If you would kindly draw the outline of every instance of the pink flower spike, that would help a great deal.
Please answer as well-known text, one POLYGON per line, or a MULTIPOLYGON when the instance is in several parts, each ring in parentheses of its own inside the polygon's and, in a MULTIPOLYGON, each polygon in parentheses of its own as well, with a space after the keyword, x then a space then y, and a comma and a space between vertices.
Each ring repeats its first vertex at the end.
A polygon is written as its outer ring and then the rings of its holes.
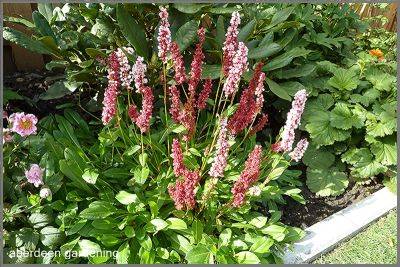
POLYGON ((202 66, 204 58, 204 54, 202 50, 202 47, 205 40, 205 29, 201 27, 198 31, 198 34, 199 42, 196 46, 196 47, 191 65, 190 77, 189 84, 189 97, 193 102, 194 100, 197 86, 201 78, 202 72, 202 66))
POLYGON ((39 166, 38 164, 33 164, 29 167, 31 168, 27 171, 25 171, 25 175, 29 183, 35 184, 34 185, 35 187, 39 187, 39 185, 43 184, 42 178, 43 176, 43 171, 39 166))
POLYGON ((300 90, 295 94, 291 109, 287 115, 287 118, 282 135, 282 139, 280 143, 280 151, 287 152, 291 151, 295 136, 295 131, 300 124, 301 117, 304 110, 306 99, 307 101, 307 93, 305 89, 300 90))
POLYGON ((225 92, 225 96, 228 97, 236 92, 237 89, 242 75, 247 69, 248 68, 248 64, 247 59, 248 49, 243 42, 239 42, 237 51, 232 61, 232 66, 229 70, 228 76, 223 87, 223 91, 225 92))
POLYGON ((118 58, 115 52, 112 52, 108 59, 108 85, 104 93, 103 105, 102 116, 102 121, 104 125, 108 124, 115 115, 117 110, 117 97, 119 93, 118 89, 120 84, 120 78, 119 73, 120 67, 119 63, 118 58))
POLYGON ((176 42, 172 42, 171 47, 171 53, 172 61, 175 73, 174 77, 177 85, 179 85, 186 81, 186 71, 185 69, 183 57, 181 53, 178 45, 176 42))
POLYGON ((159 16, 161 19, 160 25, 159 27, 157 41, 158 39, 158 55, 164 64, 165 63, 167 62, 167 56, 170 51, 171 42, 171 38, 170 25, 168 21, 168 13, 165 7, 160 7, 160 11, 159 16))
POLYGON ((136 61, 133 67, 132 68, 132 74, 134 79, 136 90, 139 94, 140 93, 140 89, 147 84, 147 79, 145 75, 145 73, 147 70, 146 64, 143 63, 144 60, 143 57, 138 56, 136 61))
POLYGON ((212 81, 211 79, 207 79, 203 85, 203 89, 200 93, 197 100, 197 106, 199 110, 201 110, 205 108, 207 99, 208 99, 212 89, 212 81))
POLYGON ((251 136, 258 132, 259 131, 261 131, 264 127, 268 121, 268 116, 267 114, 263 114, 261 118, 260 118, 255 126, 253 126, 249 133, 250 137, 251 136))
POLYGON ((30 136, 28 135, 36 134, 37 129, 36 125, 38 121, 37 117, 35 115, 31 114, 26 114, 24 112, 20 112, 16 113, 10 114, 9 121, 12 125, 11 131, 17 133, 23 137, 30 136))
POLYGON ((135 104, 131 104, 128 109, 128 115, 134 123, 135 121, 136 123, 136 119, 139 117, 139 113, 135 104))
POLYGON ((125 53, 133 54, 134 52, 133 48, 129 47, 123 47, 123 50, 121 48, 117 48, 116 55, 118 59, 120 68, 119 69, 119 73, 121 84, 121 85, 129 90, 131 90, 132 89, 131 84, 133 80, 131 69, 128 58, 127 57, 125 53))
POLYGON ((239 32, 238 27, 240 23, 240 16, 238 12, 233 12, 231 17, 230 24, 226 33, 226 38, 223 47, 223 69, 225 76, 227 76, 231 67, 232 67, 232 62, 236 52, 238 45, 238 34, 239 32))
POLYGON ((297 162, 302 158, 309 144, 309 143, 305 137, 304 139, 303 139, 299 141, 294 149, 289 155, 291 158, 293 160, 297 162))
POLYGON ((212 177, 223 177, 224 173, 224 170, 227 164, 228 153, 230 147, 228 142, 227 131, 227 119, 225 118, 221 120, 220 130, 216 147, 216 155, 214 159, 213 163, 208 174, 212 177))
POLYGON ((184 175, 186 171, 186 167, 184 166, 183 159, 183 155, 180 143, 179 143, 178 139, 174 138, 173 140, 172 149, 173 167, 175 176, 182 176, 184 175))
POLYGON ((257 181, 260 173, 260 168, 262 152, 262 148, 260 145, 256 145, 252 152, 249 154, 248 158, 245 163, 245 167, 241 174, 239 178, 235 183, 231 191, 233 194, 233 200, 232 204, 234 207, 238 207, 242 205, 245 201, 245 195, 248 190, 253 183, 257 181))
POLYGON ((135 122, 136 124, 139 128, 142 134, 148 131, 150 127, 150 121, 152 114, 154 96, 151 88, 147 86, 143 86, 142 88, 141 86, 140 92, 142 95, 142 110, 141 110, 139 115, 136 119, 135 122))
POLYGON ((180 105, 181 107, 180 95, 179 91, 174 84, 169 88, 171 104, 169 111, 173 120, 177 123, 181 122, 180 121, 180 105))

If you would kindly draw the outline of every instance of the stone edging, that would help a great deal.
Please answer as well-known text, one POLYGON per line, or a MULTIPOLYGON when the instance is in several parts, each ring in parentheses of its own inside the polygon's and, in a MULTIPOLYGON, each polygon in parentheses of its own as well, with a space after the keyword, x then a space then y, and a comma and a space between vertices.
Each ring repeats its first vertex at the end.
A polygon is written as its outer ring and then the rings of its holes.
POLYGON ((306 233, 305 237, 300 241, 294 244, 291 250, 286 249, 283 259, 285 264, 298 263, 308 263, 319 257, 320 255, 329 251, 343 241, 355 235, 371 223, 384 215, 397 206, 397 196, 390 192, 386 187, 369 196, 359 202, 352 205, 305 229, 306 233))

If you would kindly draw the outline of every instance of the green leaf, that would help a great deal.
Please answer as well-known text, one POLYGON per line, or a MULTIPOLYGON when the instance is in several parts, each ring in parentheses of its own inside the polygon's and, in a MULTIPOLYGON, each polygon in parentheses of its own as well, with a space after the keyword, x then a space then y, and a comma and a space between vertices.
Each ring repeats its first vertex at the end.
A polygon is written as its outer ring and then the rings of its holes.
POLYGON ((310 134, 311 139, 318 145, 330 145, 337 141, 343 141, 350 137, 351 132, 335 128, 331 126, 330 119, 330 113, 323 111, 316 111, 307 118, 308 124, 304 127, 310 134))
POLYGON ((273 15, 271 22, 268 26, 267 29, 269 29, 282 22, 286 21, 287 19, 292 13, 295 7, 294 6, 279 10, 273 15))
POLYGON ((125 264, 129 263, 130 251, 130 247, 128 241, 127 241, 121 245, 118 249, 116 256, 116 260, 115 258, 117 264, 125 264))
POLYGON ((196 220, 193 221, 192 226, 192 230, 193 236, 195 240, 196 243, 200 242, 200 241, 202 238, 203 230, 203 226, 202 222, 196 219, 196 220))
POLYGON ((224 18, 221 14, 218 18, 216 25, 216 36, 215 38, 218 44, 221 49, 225 40, 225 29, 224 18))
POLYGON ((274 33, 272 32, 270 32, 266 34, 263 38, 259 44, 259 48, 260 47, 266 46, 273 43, 274 35, 274 33))
POLYGON ((92 48, 86 48, 85 51, 91 58, 102 57, 100 58, 105 58, 107 55, 102 51, 98 49, 92 48))
POLYGON ((218 6, 216 7, 211 7, 209 10, 210 13, 217 14, 231 14, 236 11, 240 11, 241 9, 240 7, 234 6, 218 6))
POLYGON ((221 65, 203 65, 202 78, 203 79, 208 79, 206 78, 212 79, 216 79, 220 78, 221 72, 221 65))
POLYGON ((349 182, 345 173, 338 171, 337 167, 333 167, 329 169, 315 169, 307 168, 307 178, 306 183, 308 187, 311 191, 319 196, 323 197, 328 196, 337 196, 343 193, 348 186, 349 182))
POLYGON ((189 46, 193 43, 196 38, 197 35, 198 25, 197 21, 193 20, 187 22, 182 26, 177 31, 174 39, 178 45, 180 49, 180 51, 184 51, 189 46))
MULTIPOLYGON (((232 230, 230 228, 226 228, 220 233, 219 238, 220 242, 220 246, 228 246, 231 240, 232 236, 232 230)), ((246 247, 245 249, 247 249, 246 247)))
POLYGON ((318 148, 315 146, 313 142, 311 142, 308 147, 304 154, 302 159, 303 163, 309 167, 317 169, 325 169, 331 167, 335 160, 335 155, 323 147, 318 148))
POLYGON ((64 239, 64 235, 60 230, 56 228, 51 226, 47 226, 40 231, 40 239, 43 245, 48 247, 53 248, 62 243, 64 239))
POLYGON ((375 156, 377 161, 384 165, 396 165, 397 163, 397 149, 396 145, 395 138, 392 138, 388 137, 390 138, 385 138, 372 144, 371 145, 371 151, 375 156))
POLYGON ((105 170, 102 174, 106 177, 111 178, 124 179, 129 177, 132 175, 128 170, 121 168, 112 168, 105 170))
POLYGON ((81 212, 79 216, 82 218, 93 220, 96 219, 103 219, 113 214, 116 210, 117 209, 108 202, 104 201, 96 201, 89 204, 89 207, 85 209, 81 212))
POLYGON ((196 13, 202 9, 204 7, 208 5, 206 4, 186 3, 174 3, 174 8, 175 8, 181 12, 183 13, 192 14, 196 13))
POLYGON ((332 126, 337 128, 340 129, 347 130, 353 127, 353 126, 359 128, 363 125, 364 122, 361 117, 354 115, 347 104, 342 102, 343 103, 337 103, 331 112, 330 116, 331 124, 332 126))
POLYGON ((185 258, 189 264, 206 264, 213 263, 213 255, 212 253, 206 245, 202 244, 199 244, 195 247, 194 247, 187 253, 185 258))
POLYGON ((101 252, 101 246, 96 243, 89 240, 83 239, 78 242, 79 249, 78 247, 78 253, 79 257, 87 257, 94 254, 101 252))
POLYGON ((32 22, 24 18, 20 17, 4 17, 4 22, 8 22, 17 23, 25 26, 29 28, 34 28, 35 26, 32 22))
POLYGON ((44 100, 49 100, 61 98, 72 93, 77 89, 79 85, 78 83, 70 84, 66 81, 58 81, 49 86, 46 92, 40 95, 39 99, 44 100))
POLYGON ((277 53, 281 48, 280 44, 272 43, 264 46, 260 46, 256 48, 252 49, 249 50, 248 54, 248 58, 253 59, 267 58, 268 57, 277 53))
POLYGON ((46 69, 50 71, 54 69, 55 68, 59 68, 63 69, 69 65, 70 64, 66 61, 61 61, 53 60, 51 61, 45 65, 46 69))
POLYGON ((314 72, 315 68, 316 70, 316 65, 312 64, 305 64, 298 67, 290 69, 282 70, 278 70, 274 72, 274 74, 277 78, 282 79, 289 79, 293 78, 304 77, 309 75, 314 72))
POLYGON ((279 242, 283 240, 285 238, 286 232, 286 228, 282 226, 275 224, 271 225, 269 225, 260 230, 263 234, 267 234, 269 235, 275 240, 279 242))
POLYGON ((238 40, 239 42, 243 42, 247 40, 247 39, 253 31, 256 24, 256 20, 254 19, 253 19, 244 26, 239 32, 238 36, 238 40))
POLYGON ((250 248, 250 250, 251 252, 263 254, 269 252, 270 250, 270 248, 274 243, 273 239, 260 236, 262 237, 257 237, 256 240, 250 248))
POLYGON ((128 205, 132 203, 136 203, 139 202, 138 198, 136 194, 132 194, 125 191, 120 191, 115 197, 120 203, 124 205, 128 205))
POLYGON ((379 116, 379 117, 374 116, 373 114, 369 114, 367 115, 366 126, 366 132, 370 135, 376 137, 382 137, 386 135, 390 135, 394 133, 396 130, 397 124, 396 117, 393 116, 386 112, 382 112, 379 116))
POLYGON ((308 50, 303 47, 296 47, 274 58, 266 64, 263 68, 264 71, 270 71, 284 67, 290 64, 294 58, 299 57, 304 57, 309 54, 312 50, 308 50))
POLYGON ((150 221, 147 227, 147 231, 150 232, 157 232, 166 228, 169 226, 169 223, 164 220, 159 218, 155 218, 150 221))
POLYGON ((287 92, 276 83, 268 78, 265 78, 265 80, 267 83, 270 90, 276 95, 281 98, 286 100, 291 101, 291 98, 287 92))
POLYGON ((148 177, 150 172, 149 168, 145 167, 141 168, 138 167, 134 172, 134 176, 135 180, 138 184, 143 185, 146 181, 148 177))
POLYGON ((32 224, 33 228, 41 228, 49 224, 53 221, 51 216, 49 214, 45 213, 32 213, 28 220, 32 224))
POLYGON ((168 229, 175 230, 183 230, 187 229, 187 225, 185 221, 181 219, 171 217, 173 218, 169 218, 165 221, 168 223, 168 229))
POLYGON ((57 40, 54 33, 49 24, 49 23, 43 15, 37 11, 34 11, 32 14, 32 18, 37 30, 39 31, 42 36, 50 36, 56 43, 57 41, 57 40))
POLYGON ((395 176, 392 177, 384 178, 383 183, 389 190, 391 192, 395 194, 397 194, 397 177, 395 176))
POLYGON ((4 27, 3 32, 3 38, 6 40, 16 44, 33 52, 35 52, 41 54, 46 54, 50 55, 55 54, 53 53, 55 52, 48 48, 41 42, 37 40, 32 39, 23 33, 14 29, 8 27, 4 27))
POLYGON ((39 235, 37 232, 30 228, 23 228, 15 232, 15 244, 18 248, 22 246, 27 250, 30 251, 34 251, 38 243, 39 239, 39 235))
POLYGON ((260 259, 253 253, 249 251, 242 251, 236 254, 235 253, 235 258, 237 262, 237 263, 242 264, 256 264, 260 263, 260 259))
POLYGON ((351 169, 351 175, 354 177, 364 179, 368 179, 374 176, 384 172, 388 169, 377 161, 373 160, 373 156, 368 148, 362 148, 360 149, 354 148, 347 151, 346 153, 342 154, 342 161, 352 165, 350 169, 351 169))
POLYGON ((149 57, 148 56, 148 47, 145 32, 143 26, 138 24, 135 20, 128 12, 125 6, 121 4, 117 4, 116 13, 117 22, 124 36, 130 44, 134 47, 137 54, 145 58, 149 57))
POLYGON ((86 169, 82 176, 82 177, 87 183, 91 184, 95 184, 99 175, 97 171, 98 170, 92 169, 86 169))
POLYGON ((45 17, 48 22, 51 22, 53 17, 53 8, 52 3, 38 3, 37 6, 39 12, 45 17))
POLYGON ((379 70, 375 68, 372 68, 365 73, 365 78, 370 82, 373 84, 374 88, 380 91, 388 91, 388 92, 392 91, 392 90, 396 83, 396 77, 384 72, 379 70))
POLYGON ((359 83, 359 81, 354 72, 351 71, 346 69, 338 68, 338 69, 334 71, 334 76, 328 80, 328 85, 329 85, 336 88, 340 90, 346 90, 350 91, 356 89, 359 83))

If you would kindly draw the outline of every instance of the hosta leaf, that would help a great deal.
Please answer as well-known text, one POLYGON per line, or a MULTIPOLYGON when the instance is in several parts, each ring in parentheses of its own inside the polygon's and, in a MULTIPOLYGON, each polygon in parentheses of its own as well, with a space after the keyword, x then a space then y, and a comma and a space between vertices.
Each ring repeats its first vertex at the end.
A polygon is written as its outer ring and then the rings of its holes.
POLYGON ((371 151, 375 156, 377 161, 385 165, 396 165, 397 163, 397 152, 395 138, 387 137, 382 140, 383 141, 378 141, 372 144, 371 145, 371 151))
POLYGON ((337 141, 341 141, 345 140, 350 137, 350 131, 341 130, 331 126, 330 119, 330 113, 323 111, 316 111, 307 118, 308 124, 304 127, 310 134, 310 136, 317 145, 330 145, 337 141))
POLYGON ((364 124, 365 116, 364 118, 360 116, 354 115, 350 108, 347 104, 343 103, 337 103, 331 112, 330 117, 332 127, 333 126, 340 129, 346 130, 355 127, 359 128, 363 126, 364 124))
POLYGON ((147 58, 148 54, 148 47, 146 38, 145 31, 142 25, 138 24, 132 16, 128 12, 125 6, 121 4, 118 4, 116 10, 116 17, 117 21, 122 33, 128 42, 134 47, 137 54, 143 57, 147 58))
POLYGON ((313 144, 315 143, 311 142, 304 154, 303 159, 302 159, 304 164, 305 164, 309 167, 316 169, 326 169, 330 167, 334 162, 335 158, 334 154, 329 151, 326 148, 322 147, 318 148, 313 144))
POLYGON ((329 169, 317 169, 307 168, 307 178, 306 183, 308 187, 311 191, 319 196, 335 196, 339 195, 343 193, 347 187, 349 182, 345 173, 338 171, 337 167, 333 167, 329 169))
POLYGON ((176 34, 174 39, 178 45, 180 49, 180 51, 183 51, 189 46, 193 43, 197 35, 198 25, 197 21, 193 20, 186 22, 184 25, 179 28, 176 34))
POLYGON ((340 69, 335 70, 334 74, 335 73, 333 77, 328 80, 328 84, 331 86, 336 88, 340 90, 353 90, 357 88, 359 81, 358 79, 353 72, 349 71, 350 70, 340 68, 340 69))
POLYGON ((203 244, 198 244, 197 246, 192 248, 186 255, 186 259, 189 264, 196 264, 194 263, 201 264, 206 264, 213 263, 213 255, 208 246, 207 246, 203 244))

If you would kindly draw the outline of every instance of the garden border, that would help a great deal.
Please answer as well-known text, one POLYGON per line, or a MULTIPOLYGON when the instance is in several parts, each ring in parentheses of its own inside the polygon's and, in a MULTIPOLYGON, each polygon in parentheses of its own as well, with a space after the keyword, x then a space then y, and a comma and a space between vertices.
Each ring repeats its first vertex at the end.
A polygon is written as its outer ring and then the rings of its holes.
POLYGON ((362 200, 348 207, 305 229, 306 234, 304 238, 293 245, 292 249, 286 248, 283 260, 285 264, 302 263, 309 263, 314 260, 320 255, 329 251, 336 247, 339 243, 350 238, 358 233, 370 224, 386 214, 391 210, 397 206, 397 194, 392 193, 385 187, 362 200))

